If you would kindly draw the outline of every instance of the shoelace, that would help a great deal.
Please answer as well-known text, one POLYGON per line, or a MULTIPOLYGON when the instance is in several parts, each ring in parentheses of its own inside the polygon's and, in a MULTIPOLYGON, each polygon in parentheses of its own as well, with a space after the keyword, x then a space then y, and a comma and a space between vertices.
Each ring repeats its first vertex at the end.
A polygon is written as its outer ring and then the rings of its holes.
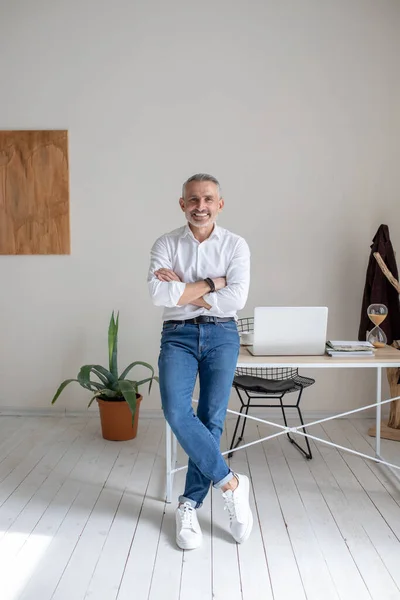
POLYGON ((180 506, 180 510, 182 514, 182 528, 192 528, 192 521, 193 511, 195 510, 192 506, 185 502, 181 508, 180 506))
POLYGON ((239 519, 240 506, 236 499, 233 495, 229 497, 225 497, 225 503, 224 510, 228 510, 230 521, 234 519, 239 519))

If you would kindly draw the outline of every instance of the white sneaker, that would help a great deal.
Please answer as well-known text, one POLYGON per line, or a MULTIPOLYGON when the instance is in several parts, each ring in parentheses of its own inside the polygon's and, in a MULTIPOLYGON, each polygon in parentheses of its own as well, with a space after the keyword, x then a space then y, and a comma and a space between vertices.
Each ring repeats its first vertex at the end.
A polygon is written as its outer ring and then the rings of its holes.
POLYGON ((185 502, 176 509, 176 542, 179 547, 184 550, 189 550, 197 548, 201 545, 202 539, 202 532, 197 517, 196 510, 189 502, 185 502))
POLYGON ((242 543, 247 540, 250 535, 253 525, 253 518, 249 503, 249 480, 247 476, 243 475, 235 474, 238 480, 238 486, 234 491, 228 490, 222 493, 225 503, 224 510, 228 510, 230 521, 230 532, 237 543, 242 543))

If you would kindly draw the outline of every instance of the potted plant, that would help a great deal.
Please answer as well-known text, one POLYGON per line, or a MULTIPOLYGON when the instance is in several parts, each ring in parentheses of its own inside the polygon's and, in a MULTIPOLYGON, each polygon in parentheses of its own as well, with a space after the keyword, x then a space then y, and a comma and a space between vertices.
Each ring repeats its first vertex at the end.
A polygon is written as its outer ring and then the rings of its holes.
POLYGON ((138 387, 149 382, 149 393, 153 380, 159 381, 154 374, 154 368, 147 363, 140 361, 130 363, 120 375, 118 371, 118 339, 119 313, 114 318, 114 310, 109 323, 108 336, 109 369, 95 364, 82 366, 76 379, 68 379, 62 382, 52 400, 53 405, 67 385, 72 382, 76 382, 93 394, 89 402, 88 408, 95 399, 98 403, 103 437, 108 440, 121 441, 132 439, 136 436, 137 432, 140 402, 143 396, 139 394, 138 387), (133 368, 140 365, 150 370, 151 376, 141 380, 126 379, 128 375, 133 368), (96 376, 96 381, 90 378, 96 376))

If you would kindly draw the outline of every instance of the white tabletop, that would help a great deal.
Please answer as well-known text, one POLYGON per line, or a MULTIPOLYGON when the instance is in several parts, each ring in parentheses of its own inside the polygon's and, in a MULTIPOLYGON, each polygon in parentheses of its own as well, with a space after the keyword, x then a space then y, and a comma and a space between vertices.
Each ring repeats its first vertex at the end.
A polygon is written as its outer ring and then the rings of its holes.
POLYGON ((240 352, 237 364, 238 367, 286 367, 295 368, 299 367, 310 368, 366 368, 389 367, 400 367, 400 351, 390 346, 375 350, 375 356, 369 357, 331 357, 327 354, 320 356, 253 356, 248 350, 246 346, 241 346, 240 352))

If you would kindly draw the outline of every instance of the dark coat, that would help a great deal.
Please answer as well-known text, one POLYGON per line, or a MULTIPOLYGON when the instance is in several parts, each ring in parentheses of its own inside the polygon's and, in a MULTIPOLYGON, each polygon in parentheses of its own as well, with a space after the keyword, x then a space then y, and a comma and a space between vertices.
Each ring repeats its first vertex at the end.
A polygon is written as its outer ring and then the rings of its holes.
POLYGON ((390 270, 394 277, 398 280, 398 271, 394 251, 390 239, 388 225, 380 225, 373 239, 369 261, 367 269, 366 279, 362 304, 361 317, 358 338, 360 340, 365 340, 367 334, 374 326, 367 315, 367 309, 370 304, 375 303, 383 303, 388 309, 388 315, 385 320, 380 326, 387 336, 387 342, 390 346, 394 340, 400 340, 400 311, 399 296, 396 290, 384 275, 372 253, 379 252, 388 269, 390 270))

